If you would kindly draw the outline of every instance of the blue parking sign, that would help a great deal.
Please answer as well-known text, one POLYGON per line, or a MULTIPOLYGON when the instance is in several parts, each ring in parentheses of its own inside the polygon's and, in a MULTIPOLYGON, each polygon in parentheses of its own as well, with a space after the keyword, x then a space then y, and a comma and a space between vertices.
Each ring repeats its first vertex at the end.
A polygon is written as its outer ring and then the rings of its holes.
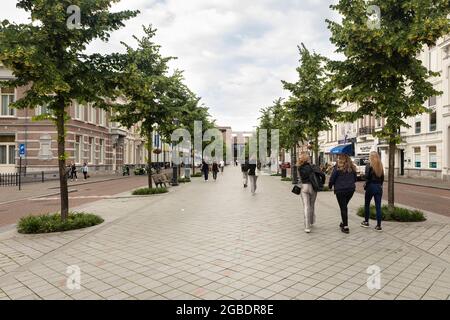
POLYGON ((25 156, 26 151, 25 144, 20 144, 19 147, 19 156, 21 157, 25 156))

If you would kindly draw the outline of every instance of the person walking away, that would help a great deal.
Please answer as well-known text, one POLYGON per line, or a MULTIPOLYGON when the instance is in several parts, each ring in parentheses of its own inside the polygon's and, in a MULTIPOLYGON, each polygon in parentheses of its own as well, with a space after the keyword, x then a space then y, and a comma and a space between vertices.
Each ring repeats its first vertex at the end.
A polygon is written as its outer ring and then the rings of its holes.
POLYGON ((370 208, 371 199, 374 198, 376 211, 377 226, 375 228, 376 231, 382 231, 381 223, 382 221, 381 203, 383 191, 384 176, 384 172, 383 165, 380 158, 379 154, 376 152, 371 152, 369 158, 369 162, 366 166, 365 171, 365 180, 366 180, 364 188, 365 190, 365 220, 361 224, 362 227, 369 228, 370 208))
POLYGON ((220 168, 222 174, 224 171, 225 164, 224 160, 221 160, 220 163, 220 168))
POLYGON ((73 162, 72 161, 71 172, 72 181, 74 181, 74 178, 76 182, 77 180, 77 171, 76 164, 73 162))
POLYGON ((243 177, 243 184, 244 188, 247 188, 248 184, 248 173, 249 167, 248 160, 245 161, 245 162, 241 164, 241 170, 243 177))
POLYGON ((341 220, 340 227, 342 232, 347 234, 349 233, 348 220, 348 204, 352 198, 356 189, 356 184, 357 177, 356 172, 356 168, 353 162, 349 156, 345 154, 338 155, 338 160, 332 172, 329 182, 329 186, 330 190, 334 188, 334 192, 336 196, 340 209, 342 221, 341 220))
POLYGON ((250 180, 251 187, 251 191, 252 195, 255 195, 257 187, 257 177, 258 179, 257 172, 257 164, 253 162, 256 162, 251 160, 248 166, 248 176, 250 180))
POLYGON ((298 166, 299 174, 300 181, 302 185, 301 188, 301 196, 303 204, 304 210, 304 217, 305 233, 311 233, 311 228, 314 224, 316 219, 315 212, 315 203, 317 196, 317 191, 313 188, 311 180, 311 175, 315 174, 314 169, 310 163, 311 162, 310 157, 308 153, 302 153, 299 158, 298 166))
POLYGON ((202 160, 202 165, 201 170, 204 176, 205 183, 207 180, 208 182, 209 166, 205 161, 206 160, 202 160))
POLYGON ((219 172, 219 166, 217 162, 215 161, 214 161, 212 166, 212 170, 213 176, 214 181, 216 181, 217 177, 217 173, 219 172))
POLYGON ((88 168, 87 163, 83 163, 85 164, 83 165, 82 170, 84 177, 85 181, 88 177, 88 168))

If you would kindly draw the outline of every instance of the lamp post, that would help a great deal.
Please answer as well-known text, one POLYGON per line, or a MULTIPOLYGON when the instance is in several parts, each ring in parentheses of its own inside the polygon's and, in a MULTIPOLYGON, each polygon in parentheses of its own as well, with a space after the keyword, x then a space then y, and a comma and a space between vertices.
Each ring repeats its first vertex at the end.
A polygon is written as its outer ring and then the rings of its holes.
MULTIPOLYGON (((178 180, 178 166, 175 162, 176 159, 172 159, 173 167, 173 172, 172 181, 171 185, 173 186, 177 186, 179 185, 178 180)), ((179 123, 179 120, 174 118, 173 123, 176 127, 179 123)), ((176 149, 178 153, 178 144, 176 147, 176 149)), ((177 159, 179 158, 179 154, 177 153, 177 159)), ((174 146, 173 147, 174 149, 174 146)))

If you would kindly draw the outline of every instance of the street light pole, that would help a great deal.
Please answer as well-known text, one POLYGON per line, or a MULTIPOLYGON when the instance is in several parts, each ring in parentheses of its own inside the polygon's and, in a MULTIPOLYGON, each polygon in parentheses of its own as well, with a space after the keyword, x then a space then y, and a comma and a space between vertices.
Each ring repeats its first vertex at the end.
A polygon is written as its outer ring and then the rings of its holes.
MULTIPOLYGON (((172 159, 173 169, 172 183, 170 184, 173 186, 177 186, 179 185, 178 180, 178 165, 174 162, 179 158, 178 147, 178 143, 176 147, 174 147, 172 144, 172 148, 177 148, 176 149, 177 151, 177 155, 176 159, 172 159)), ((178 125, 179 122, 178 119, 174 119, 173 122, 174 125, 178 125)))

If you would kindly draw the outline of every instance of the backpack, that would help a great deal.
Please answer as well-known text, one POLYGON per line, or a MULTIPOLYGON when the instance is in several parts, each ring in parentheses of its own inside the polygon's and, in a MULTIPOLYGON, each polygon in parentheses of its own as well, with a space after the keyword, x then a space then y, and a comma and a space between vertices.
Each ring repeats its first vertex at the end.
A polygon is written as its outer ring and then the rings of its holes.
POLYGON ((314 165, 313 167, 313 165, 311 166, 312 170, 309 177, 311 184, 315 192, 321 191, 324 189, 325 177, 324 173, 318 167, 314 165))

